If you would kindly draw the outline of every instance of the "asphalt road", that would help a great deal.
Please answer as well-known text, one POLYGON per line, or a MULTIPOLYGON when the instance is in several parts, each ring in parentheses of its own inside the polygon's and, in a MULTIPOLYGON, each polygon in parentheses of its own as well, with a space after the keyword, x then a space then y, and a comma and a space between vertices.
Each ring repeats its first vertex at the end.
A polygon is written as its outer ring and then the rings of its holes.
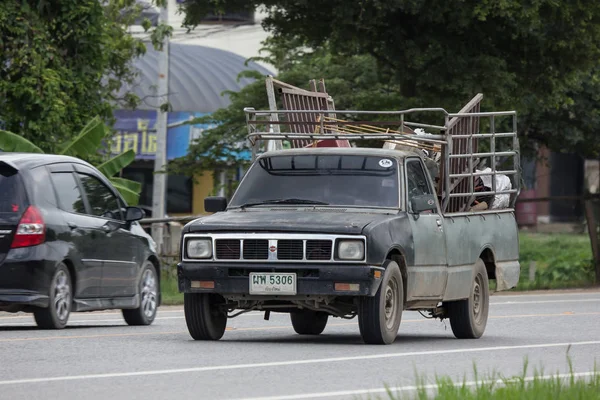
POLYGON ((428 382, 433 382, 436 375, 446 375, 456 380, 472 380, 474 362, 480 375, 513 376, 522 372, 525 359, 529 362, 528 376, 541 367, 547 374, 568 372, 567 350, 575 372, 584 376, 594 370, 595 361, 600 367, 600 291, 544 294, 498 295, 491 298, 490 318, 484 336, 477 340, 458 340, 453 337, 449 323, 425 319, 415 312, 405 312, 396 343, 388 346, 362 345, 356 320, 331 319, 324 333, 318 337, 302 337, 295 334, 287 315, 271 314, 271 321, 264 321, 262 314, 248 314, 229 320, 228 330, 219 342, 195 342, 188 336, 181 307, 162 307, 154 324, 148 327, 128 327, 118 312, 73 314, 67 328, 60 331, 37 331, 30 315, 0 313, 0 399, 148 399, 271 399, 367 398, 369 394, 385 398, 384 385, 403 391, 411 391, 418 374, 428 382))

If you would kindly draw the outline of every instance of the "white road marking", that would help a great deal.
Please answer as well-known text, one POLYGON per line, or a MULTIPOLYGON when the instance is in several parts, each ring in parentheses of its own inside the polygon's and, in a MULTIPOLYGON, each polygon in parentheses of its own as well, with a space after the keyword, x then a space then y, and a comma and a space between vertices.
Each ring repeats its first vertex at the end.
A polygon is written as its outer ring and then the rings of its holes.
POLYGON ((554 300, 550 300, 528 301, 514 301, 494 302, 490 302, 491 305, 496 305, 531 304, 536 304, 559 303, 572 303, 595 302, 600 302, 600 298, 591 298, 589 299, 574 299, 554 300))
MULTIPOLYGON (((100 319, 78 320, 69 320, 67 325, 71 325, 81 323, 105 323, 109 322, 118 323, 125 323, 125 319, 116 319, 100 319)), ((29 322, 0 323, 0 327, 7 326, 26 326, 30 325, 35 326, 35 321, 29 322)), ((158 317, 154 320, 160 320, 184 319, 184 316, 174 316, 172 317, 158 317)))
POLYGON ((595 289, 591 290, 587 290, 580 292, 575 293, 566 291, 563 293, 559 290, 555 291, 551 293, 532 293, 534 292, 527 293, 523 293, 515 292, 517 293, 500 292, 496 294, 492 293, 491 297, 501 298, 504 297, 522 297, 526 298, 539 297, 556 297, 575 296, 592 295, 596 295, 600 294, 600 291, 595 289))
MULTIPOLYGON (((497 301, 499 302, 490 301, 490 305, 510 305, 533 304, 569 303, 576 303, 581 302, 585 303, 592 302, 600 302, 600 297, 596 298, 578 299, 545 300, 529 301, 497 301)), ((177 313, 181 314, 181 317, 158 317, 155 319, 174 319, 183 318, 183 310, 170 310, 166 311, 159 311, 160 315, 167 313, 177 313)), ((31 314, 26 315, 10 316, 0 317, 0 320, 33 319, 31 314)), ((92 317, 97 316, 102 317, 108 315, 118 315, 121 313, 113 312, 100 312, 96 314, 91 314, 87 317, 92 317)), ((263 316, 263 312, 254 311, 245 314, 241 314, 240 317, 263 316)), ((109 320, 84 320, 70 319, 69 323, 72 322, 90 322, 94 321, 109 322, 109 320)), ((510 296, 513 297, 525 297, 527 296, 510 296)), ((538 296, 536 295, 529 295, 528 297, 538 296)), ((0 326, 4 326, 1 323, 0 326)))
MULTIPOLYGON (((28 314, 26 315, 17 315, 9 317, 0 317, 0 320, 12 321, 16 319, 25 319, 23 318, 33 319, 33 314, 28 314)), ((182 315, 179 317, 156 317, 156 319, 182 318, 183 318, 183 310, 175 310, 173 311, 159 311, 158 315, 177 313, 182 315)), ((120 311, 117 313, 115 312, 107 313, 99 312, 101 313, 87 315, 87 317, 104 317, 114 315, 121 315, 120 311)), ((244 314, 240 315, 240 317, 262 316, 263 314, 260 312, 251 311, 251 312, 244 314)), ((80 321, 88 321, 86 320, 78 320, 77 317, 82 315, 78 313, 72 313, 68 323, 80 321)), ((115 321, 120 321, 120 319, 115 319, 115 321)), ((95 319, 90 321, 96 321, 95 319)))
POLYGON ((264 368, 299 365, 330 363, 365 360, 388 359, 405 357, 463 353, 467 353, 544 348, 551 348, 573 346, 589 346, 600 345, 600 341, 583 341, 581 342, 572 342, 536 344, 523 345, 449 349, 432 351, 422 351, 368 355, 328 358, 267 362, 199 367, 141 371, 80 375, 17 379, 0 381, 0 385, 10 385, 82 380, 115 378, 126 377, 160 375, 186 373, 264 368))
MULTIPOLYGON (((263 397, 242 398, 237 400, 292 400, 311 399, 359 395, 367 395, 386 394, 389 392, 405 392, 416 391, 422 389, 431 390, 440 387, 436 384, 425 384, 421 386, 406 386, 383 388, 363 389, 313 393, 307 393, 292 395, 271 396, 263 397)), ((600 373, 591 371, 592 372, 584 372, 569 374, 542 375, 535 377, 530 375, 522 379, 528 382, 535 380, 542 380, 557 379, 591 377, 595 376, 600 373)), ((489 384, 502 385, 506 384, 502 379, 496 380, 471 381, 463 382, 454 382, 455 386, 461 387, 463 386, 470 387, 478 385, 491 385, 489 384)))

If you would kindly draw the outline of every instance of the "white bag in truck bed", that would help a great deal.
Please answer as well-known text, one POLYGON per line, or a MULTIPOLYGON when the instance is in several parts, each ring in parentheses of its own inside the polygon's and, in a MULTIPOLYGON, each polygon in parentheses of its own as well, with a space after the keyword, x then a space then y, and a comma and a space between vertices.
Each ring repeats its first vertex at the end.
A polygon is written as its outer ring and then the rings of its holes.
MULTIPOLYGON (((489 208, 492 209, 500 209, 509 207, 510 201, 510 194, 496 194, 489 208)), ((496 174, 496 191, 502 191, 509 190, 513 187, 510 180, 507 175, 500 174, 496 174)), ((493 177, 491 168, 488 167, 481 171, 477 170, 476 172, 481 173, 490 173, 490 175, 482 175, 481 179, 484 185, 489 188, 492 188, 492 177, 493 177)))

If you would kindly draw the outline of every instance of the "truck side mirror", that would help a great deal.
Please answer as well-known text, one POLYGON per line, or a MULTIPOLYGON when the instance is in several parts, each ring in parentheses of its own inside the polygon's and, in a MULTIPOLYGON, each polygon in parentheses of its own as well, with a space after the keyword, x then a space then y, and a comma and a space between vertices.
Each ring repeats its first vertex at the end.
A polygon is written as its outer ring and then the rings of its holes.
POLYGON ((204 203, 204 208, 206 212, 214 213, 217 212, 225 211, 227 207, 227 199, 224 197, 212 196, 214 197, 209 197, 205 198, 204 203))
POLYGON ((412 212, 416 214, 426 211, 434 211, 437 209, 434 195, 430 194, 424 194, 422 195, 418 195, 411 198, 411 204, 412 212))

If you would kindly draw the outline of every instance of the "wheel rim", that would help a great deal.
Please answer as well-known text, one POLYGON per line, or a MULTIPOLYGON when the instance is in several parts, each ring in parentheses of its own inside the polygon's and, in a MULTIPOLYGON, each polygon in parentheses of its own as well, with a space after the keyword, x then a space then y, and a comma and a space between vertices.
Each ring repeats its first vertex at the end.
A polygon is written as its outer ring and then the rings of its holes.
POLYGON ((142 309, 146 317, 152 317, 156 310, 156 298, 157 296, 156 279, 153 272, 148 269, 144 271, 142 278, 142 289, 141 293, 142 299, 142 309))
POLYGON ((385 292, 385 304, 384 308, 385 316, 385 324, 388 329, 392 329, 394 326, 397 318, 398 300, 398 285, 396 279, 391 279, 386 287, 385 292))
POLYGON ((482 278, 479 273, 474 280, 473 293, 473 312, 474 320, 480 324, 483 313, 483 306, 484 308, 482 291, 483 283, 482 278))
POLYGON ((64 270, 60 270, 57 274, 55 278, 54 293, 54 306, 57 318, 61 321, 65 321, 68 317, 70 311, 71 295, 71 291, 70 286, 69 279, 64 270))

